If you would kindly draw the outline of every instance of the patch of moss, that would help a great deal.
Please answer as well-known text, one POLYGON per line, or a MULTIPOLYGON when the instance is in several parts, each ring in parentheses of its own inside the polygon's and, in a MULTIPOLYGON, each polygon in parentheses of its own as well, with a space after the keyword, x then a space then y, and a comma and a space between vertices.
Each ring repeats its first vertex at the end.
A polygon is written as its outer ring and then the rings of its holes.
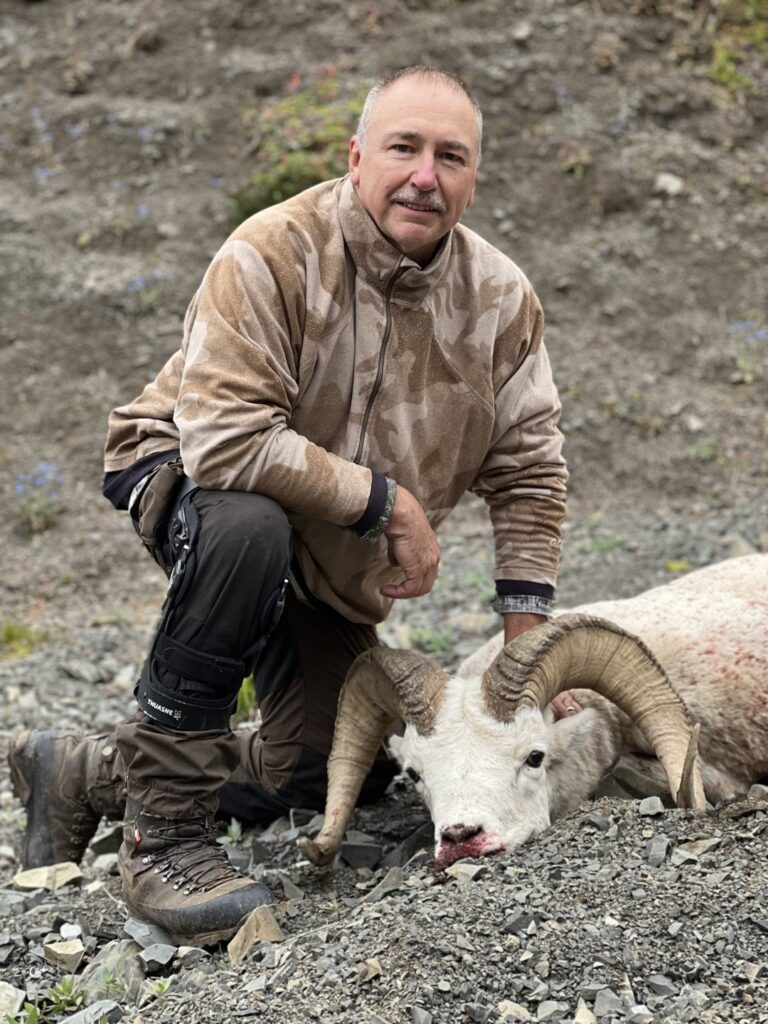
POLYGON ((0 625, 0 661, 6 661, 15 660, 26 657, 48 638, 46 633, 33 629, 25 624, 5 619, 0 625))
POLYGON ((726 0, 718 10, 717 19, 712 32, 712 60, 707 72, 710 79, 738 94, 758 93, 765 89, 765 70, 768 51, 768 0, 726 0))
POLYGON ((352 93, 345 91, 335 72, 331 70, 305 80, 296 75, 291 79, 285 96, 270 99, 246 112, 245 118, 258 142, 251 147, 256 153, 257 165, 246 185, 233 195, 232 222, 238 223, 260 210, 283 201, 311 186, 347 173, 348 138, 353 134, 367 92, 365 88, 352 93))

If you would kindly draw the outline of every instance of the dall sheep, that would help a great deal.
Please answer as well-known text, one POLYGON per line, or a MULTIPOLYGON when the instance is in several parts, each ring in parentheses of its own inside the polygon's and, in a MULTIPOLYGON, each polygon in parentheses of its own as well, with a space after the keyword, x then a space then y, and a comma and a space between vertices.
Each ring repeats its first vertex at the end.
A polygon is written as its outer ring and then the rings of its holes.
POLYGON ((341 841, 362 784, 385 734, 398 718, 406 723, 404 735, 392 744, 403 766, 416 772, 435 827, 435 858, 439 869, 462 857, 512 851, 588 798, 621 754, 632 752, 657 755, 678 805, 697 808, 745 793, 752 783, 768 776, 768 554, 754 554, 710 566, 631 598, 581 606, 529 631, 504 647, 501 635, 490 640, 450 677, 432 659, 415 652, 378 647, 360 656, 353 665, 340 697, 333 748, 329 762, 329 785, 324 825, 317 838, 300 840, 302 851, 315 864, 330 864, 341 841), (585 710, 556 720, 549 703, 567 688, 585 710))

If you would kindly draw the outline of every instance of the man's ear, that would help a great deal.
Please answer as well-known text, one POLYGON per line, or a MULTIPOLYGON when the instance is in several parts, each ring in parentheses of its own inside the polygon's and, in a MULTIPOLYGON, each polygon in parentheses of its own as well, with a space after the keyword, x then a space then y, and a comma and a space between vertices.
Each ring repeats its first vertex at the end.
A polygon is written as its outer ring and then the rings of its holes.
POLYGON ((465 209, 471 207, 474 201, 477 183, 477 175, 475 172, 475 179, 473 183, 471 192, 466 204, 465 209))
POLYGON ((353 136, 349 141, 348 168, 351 182, 357 188, 360 178, 359 166, 361 157, 361 152, 356 137, 353 136))

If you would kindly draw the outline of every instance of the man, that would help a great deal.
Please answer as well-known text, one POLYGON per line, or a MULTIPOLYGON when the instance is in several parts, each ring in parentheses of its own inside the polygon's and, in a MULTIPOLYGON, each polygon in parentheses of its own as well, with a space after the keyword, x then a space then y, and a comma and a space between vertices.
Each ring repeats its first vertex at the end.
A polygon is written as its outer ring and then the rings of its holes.
MULTIPOLYGON (((263 887, 234 873, 215 843, 215 812, 263 822, 293 806, 321 807, 338 691, 355 656, 376 643, 375 624, 385 618, 393 600, 426 595, 436 579, 440 554, 434 530, 468 488, 483 496, 489 505, 496 546, 497 602, 508 640, 546 617, 553 602, 566 478, 557 421, 559 407, 544 346, 541 305, 516 265, 457 222, 474 198, 481 139, 481 112, 459 79, 433 68, 414 66, 380 83, 370 94, 349 150, 349 177, 319 186, 245 221, 218 252, 188 310, 182 346, 134 403, 113 411, 107 438, 105 492, 118 507, 129 506, 141 537, 170 576, 169 595, 136 691, 140 711, 112 737, 92 739, 33 733, 17 741, 12 756, 14 776, 30 810, 26 860, 43 861, 65 847, 78 860, 101 814, 120 808, 125 783, 125 828, 119 863, 127 906, 187 942, 212 942, 232 934, 244 914, 271 897, 263 887), (252 668, 263 725, 256 737, 231 733, 229 719, 241 680, 252 668), (39 779, 47 774, 70 780, 45 799, 39 779)), ((382 753, 367 783, 368 798, 381 794, 393 771, 382 753)))

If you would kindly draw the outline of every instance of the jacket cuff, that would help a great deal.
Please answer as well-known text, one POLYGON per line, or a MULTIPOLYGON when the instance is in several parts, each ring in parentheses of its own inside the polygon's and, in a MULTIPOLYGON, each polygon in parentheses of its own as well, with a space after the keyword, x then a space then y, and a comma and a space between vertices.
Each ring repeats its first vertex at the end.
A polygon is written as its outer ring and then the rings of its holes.
POLYGON ((105 472, 102 485, 102 493, 113 505, 118 511, 127 509, 130 496, 135 486, 141 480, 157 466, 179 457, 180 453, 177 448, 153 453, 138 460, 130 466, 122 470, 105 472))
POLYGON ((497 595, 492 604, 493 610, 500 614, 517 613, 540 614, 548 617, 552 615, 555 603, 555 589, 552 585, 516 580, 496 580, 497 595))
POLYGON ((393 510, 396 493, 396 481, 374 472, 372 476, 371 490, 365 513, 350 527, 356 534, 366 541, 377 541, 388 525, 393 510))

